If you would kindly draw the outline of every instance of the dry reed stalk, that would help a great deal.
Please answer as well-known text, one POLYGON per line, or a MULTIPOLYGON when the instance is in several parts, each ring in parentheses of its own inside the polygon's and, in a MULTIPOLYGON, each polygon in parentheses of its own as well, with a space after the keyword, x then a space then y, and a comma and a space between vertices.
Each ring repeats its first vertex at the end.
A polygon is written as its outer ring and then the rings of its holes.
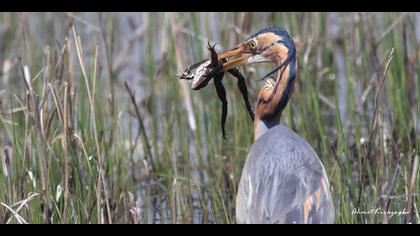
POLYGON ((172 222, 173 224, 177 224, 177 180, 178 179, 174 178, 172 186, 172 197, 171 201, 172 215, 172 222))
MULTIPOLYGON (((185 67, 186 69, 186 64, 184 59, 184 55, 181 49, 184 48, 179 38, 180 36, 178 28, 176 24, 177 20, 177 16, 176 13, 168 13, 170 18, 171 30, 174 42, 175 54, 177 67, 177 71, 183 72, 185 67)), ((196 122, 192 103, 191 94, 191 90, 189 86, 188 82, 179 80, 181 88, 181 92, 187 113, 190 128, 194 133, 196 129, 196 122)))
POLYGON ((411 164, 410 178, 408 184, 408 189, 407 196, 408 200, 407 203, 408 213, 405 218, 405 223, 414 223, 414 217, 413 213, 414 203, 414 199, 413 192, 416 180, 418 170, 419 162, 419 156, 414 153, 414 158, 411 164))
POLYGON ((65 83, 64 93, 63 126, 63 137, 62 142, 64 161, 64 197, 63 195, 64 200, 63 213, 62 223, 66 223, 67 221, 67 209, 68 205, 69 189, 69 177, 70 163, 68 155, 68 129, 69 131, 68 124, 68 103, 69 97, 67 96, 70 88, 69 87, 67 83, 65 83))

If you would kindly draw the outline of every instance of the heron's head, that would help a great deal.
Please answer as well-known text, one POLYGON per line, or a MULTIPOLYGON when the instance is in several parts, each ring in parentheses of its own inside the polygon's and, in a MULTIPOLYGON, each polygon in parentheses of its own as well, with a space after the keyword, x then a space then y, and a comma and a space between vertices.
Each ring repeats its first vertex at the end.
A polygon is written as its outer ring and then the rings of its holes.
POLYGON ((222 70, 225 71, 243 65, 247 65, 257 63, 272 63, 279 64, 284 62, 287 58, 294 59, 296 52, 294 41, 287 31, 281 28, 267 28, 256 33, 244 41, 240 43, 231 49, 217 55, 219 60, 228 58, 227 62, 223 63, 222 70))

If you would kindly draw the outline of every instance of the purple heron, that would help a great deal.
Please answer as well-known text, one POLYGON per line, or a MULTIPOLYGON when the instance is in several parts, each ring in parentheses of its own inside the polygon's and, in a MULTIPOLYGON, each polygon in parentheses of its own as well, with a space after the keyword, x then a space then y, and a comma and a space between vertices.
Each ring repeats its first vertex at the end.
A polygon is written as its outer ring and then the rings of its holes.
POLYGON ((254 128, 254 141, 243 169, 236 200, 236 217, 238 223, 334 223, 334 209, 327 176, 323 165, 313 148, 302 138, 292 130, 280 124, 280 117, 293 92, 297 67, 296 50, 294 41, 287 31, 281 28, 267 28, 256 33, 233 48, 217 55, 219 60, 230 58, 227 62, 223 63, 222 72, 243 65, 259 63, 273 63, 277 65, 276 69, 264 76, 265 82, 260 92, 255 111, 254 128), (278 71, 277 78, 270 76, 278 71))

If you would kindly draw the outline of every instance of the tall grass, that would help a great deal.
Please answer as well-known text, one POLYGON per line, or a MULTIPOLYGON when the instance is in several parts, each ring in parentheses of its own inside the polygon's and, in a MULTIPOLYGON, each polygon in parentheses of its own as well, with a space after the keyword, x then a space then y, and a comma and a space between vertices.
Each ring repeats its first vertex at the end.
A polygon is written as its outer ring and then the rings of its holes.
MULTIPOLYGON (((189 85, 177 79, 176 74, 188 65, 208 56, 207 40, 218 43, 217 50, 229 48, 263 27, 279 26, 288 30, 296 40, 298 51, 298 72, 295 92, 283 115, 282 122, 296 131, 312 145, 323 162, 330 180, 336 212, 336 223, 419 223, 419 119, 419 69, 420 15, 411 13, 69 13, 0 13, 0 223, 235 223, 235 197, 242 169, 252 142, 252 125, 234 79, 227 75, 223 81, 228 93, 229 112, 226 125, 227 139, 223 140, 220 124, 221 104, 212 85, 198 92, 191 91, 189 85), (353 214, 358 209, 365 212, 374 209, 393 212, 403 211, 409 214, 353 214)), ((255 102, 261 83, 257 80, 269 67, 240 68, 246 76, 251 98, 255 102)))

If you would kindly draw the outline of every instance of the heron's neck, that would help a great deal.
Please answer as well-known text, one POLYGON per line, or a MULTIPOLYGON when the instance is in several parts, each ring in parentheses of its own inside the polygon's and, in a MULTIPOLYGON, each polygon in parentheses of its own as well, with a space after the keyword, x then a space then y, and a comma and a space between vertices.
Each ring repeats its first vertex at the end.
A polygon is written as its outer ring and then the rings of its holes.
POLYGON ((256 140, 272 127, 276 125, 280 122, 281 115, 292 95, 295 81, 296 61, 295 57, 293 56, 290 61, 290 63, 280 70, 278 74, 277 80, 271 82, 267 80, 264 86, 261 90, 256 108, 254 123, 254 141, 256 140))

